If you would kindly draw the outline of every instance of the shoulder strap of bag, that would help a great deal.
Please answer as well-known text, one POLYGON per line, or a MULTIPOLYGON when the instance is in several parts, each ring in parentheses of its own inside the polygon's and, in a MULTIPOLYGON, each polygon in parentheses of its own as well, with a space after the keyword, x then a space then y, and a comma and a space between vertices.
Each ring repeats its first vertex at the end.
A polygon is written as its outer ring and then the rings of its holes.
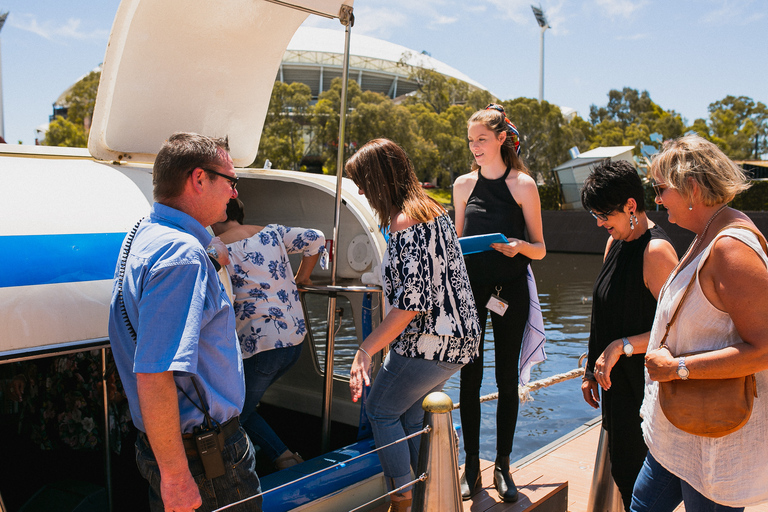
MULTIPOLYGON (((684 293, 666 327, 665 333, 660 344, 660 348, 663 347, 670 348, 665 344, 671 327, 676 319, 682 304, 686 298, 696 279, 698 272, 694 270, 692 277, 685 290, 684 293)), ((755 234, 759 241, 764 252, 768 255, 768 249, 764 235, 749 225, 736 223, 727 225, 720 229, 713 238, 714 241, 722 231, 732 228, 745 229, 755 234)))

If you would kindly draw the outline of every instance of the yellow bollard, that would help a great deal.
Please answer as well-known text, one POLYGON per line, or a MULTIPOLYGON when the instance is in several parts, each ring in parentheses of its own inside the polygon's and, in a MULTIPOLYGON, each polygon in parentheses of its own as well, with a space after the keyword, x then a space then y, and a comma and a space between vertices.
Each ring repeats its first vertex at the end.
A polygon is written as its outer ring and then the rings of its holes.
POLYGON ((424 425, 431 427, 431 431, 423 436, 420 445, 417 476, 426 473, 427 477, 426 481, 420 481, 415 486, 412 512, 438 511, 443 512, 459 512, 463 510, 459 484, 458 459, 451 412, 454 404, 447 394, 440 392, 433 392, 425 398, 422 405, 425 412, 424 425))

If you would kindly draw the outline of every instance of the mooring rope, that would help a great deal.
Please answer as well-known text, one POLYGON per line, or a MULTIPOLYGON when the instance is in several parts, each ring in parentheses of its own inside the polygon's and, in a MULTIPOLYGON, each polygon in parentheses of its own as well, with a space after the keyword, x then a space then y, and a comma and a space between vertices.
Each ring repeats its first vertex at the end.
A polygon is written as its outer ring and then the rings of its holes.
MULTIPOLYGON (((582 366, 582 362, 586 357, 586 353, 580 356, 578 363, 578 368, 559 374, 532 382, 524 386, 518 386, 518 393, 521 404, 534 400, 530 397, 530 392, 553 385, 557 383, 583 376, 585 370, 582 366)), ((499 393, 495 392, 480 397, 480 403, 499 399, 499 393)), ((460 408, 460 401, 453 405, 454 410, 460 408)))

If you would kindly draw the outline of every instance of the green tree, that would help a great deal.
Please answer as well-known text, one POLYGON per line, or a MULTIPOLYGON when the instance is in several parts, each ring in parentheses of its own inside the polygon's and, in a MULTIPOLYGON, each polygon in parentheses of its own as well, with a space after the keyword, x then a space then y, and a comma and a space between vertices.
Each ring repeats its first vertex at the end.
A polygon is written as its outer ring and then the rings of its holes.
POLYGON ((310 120, 311 110, 310 106, 311 94, 311 89, 305 84, 297 82, 290 84, 275 82, 263 129, 255 164, 262 164, 268 158, 276 168, 285 169, 299 170, 301 160, 306 153, 306 148, 312 146, 312 126, 310 120), (305 134, 309 139, 309 144, 305 144, 304 140, 305 134))
POLYGON ((65 104, 67 108, 67 115, 66 119, 60 116, 52 121, 41 144, 52 146, 87 147, 88 134, 95 104, 101 71, 94 71, 85 76, 74 85, 65 98, 65 104))
POLYGON ((652 101, 647 91, 640 92, 635 89, 624 87, 621 91, 615 90, 608 91, 608 104, 600 108, 591 104, 589 119, 592 127, 589 147, 630 145, 635 146, 635 154, 640 156, 640 143, 653 145, 649 136, 653 133, 660 133, 665 139, 681 137, 685 131, 685 127, 682 117, 673 110, 665 110, 652 101))
POLYGON ((761 155, 768 152, 768 144, 765 139, 768 135, 768 109, 762 102, 757 102, 745 96, 734 97, 730 95, 721 100, 711 103, 708 108, 709 112, 708 137, 715 143, 731 158, 736 160, 759 159, 761 155))
POLYGON ((535 99, 523 97, 503 102, 507 116, 515 125, 520 133, 521 155, 532 176, 543 179, 546 183, 553 180, 550 170, 569 159, 568 150, 575 146, 581 150, 586 149, 589 144, 587 137, 583 129, 587 123, 577 117, 570 123, 565 120, 559 107, 546 101, 539 102, 535 99))
POLYGON ((49 125, 45 136, 41 144, 49 146, 82 147, 87 147, 87 137, 82 126, 76 124, 58 115, 49 125))

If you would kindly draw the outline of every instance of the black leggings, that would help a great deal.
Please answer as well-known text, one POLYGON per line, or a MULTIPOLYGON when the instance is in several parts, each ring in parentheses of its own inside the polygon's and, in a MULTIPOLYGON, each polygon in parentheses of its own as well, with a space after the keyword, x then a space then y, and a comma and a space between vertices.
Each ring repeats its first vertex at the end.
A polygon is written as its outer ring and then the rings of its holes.
MULTIPOLYGON (((495 373, 499 396, 497 407, 497 441, 496 448, 498 456, 507 456, 511 453, 519 408, 518 387, 518 367, 523 335, 530 307, 527 280, 528 275, 524 274, 514 281, 501 285, 498 295, 510 304, 504 316, 491 313, 495 347, 495 373)), ((479 454, 479 444, 481 413, 479 398, 483 375, 483 349, 488 311, 485 307, 491 295, 496 293, 496 285, 473 285, 472 289, 477 306, 482 332, 478 358, 461 369, 460 414, 466 454, 479 454)))

